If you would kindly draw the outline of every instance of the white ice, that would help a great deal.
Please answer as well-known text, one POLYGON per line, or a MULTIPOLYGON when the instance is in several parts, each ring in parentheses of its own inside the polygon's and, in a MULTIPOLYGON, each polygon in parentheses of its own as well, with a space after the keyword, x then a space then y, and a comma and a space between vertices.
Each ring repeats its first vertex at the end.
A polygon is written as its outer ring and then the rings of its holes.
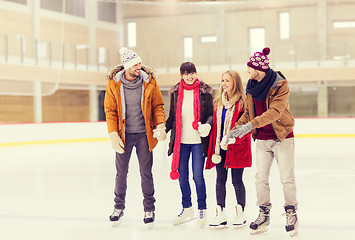
MULTIPOLYGON (((235 199, 231 183, 227 183, 227 216, 229 221, 228 229, 212 230, 207 227, 200 228, 195 220, 179 226, 172 226, 172 220, 181 210, 181 198, 178 182, 169 179, 170 159, 166 154, 167 141, 160 143, 154 151, 154 164, 153 168, 156 194, 156 221, 152 227, 147 227, 143 222, 142 196, 136 155, 132 154, 128 179, 128 187, 125 214, 120 225, 114 229, 108 219, 113 209, 113 192, 115 172, 114 153, 108 141, 91 142, 44 144, 0 147, 0 239, 7 240, 33 239, 38 240, 84 240, 132 239, 136 240, 167 239, 171 240, 194 239, 248 239, 269 240, 290 239, 284 230, 285 218, 283 214, 283 196, 276 161, 272 167, 270 180, 272 201, 271 222, 268 232, 256 236, 250 235, 248 226, 241 229, 234 229, 230 224, 234 217, 235 199)), ((324 240, 345 239, 354 239, 355 233, 354 209, 355 160, 355 138, 296 138, 296 163, 295 167, 299 208, 298 212, 299 222, 299 234, 296 239, 309 240, 320 239, 324 240)), ((247 202, 246 211, 248 224, 256 218, 258 213, 254 183, 255 165, 245 170, 244 179, 247 192, 247 202)), ((205 171, 208 199, 208 220, 212 219, 215 213, 215 169, 205 171)), ((196 207, 196 196, 192 178, 193 205, 196 207)))

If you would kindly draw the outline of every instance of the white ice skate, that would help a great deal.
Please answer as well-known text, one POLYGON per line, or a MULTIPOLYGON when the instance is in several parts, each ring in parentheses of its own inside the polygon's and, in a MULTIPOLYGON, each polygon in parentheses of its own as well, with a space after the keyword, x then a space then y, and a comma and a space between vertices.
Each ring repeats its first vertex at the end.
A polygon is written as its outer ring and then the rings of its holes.
POLYGON ((219 229, 226 228, 227 226, 227 218, 224 210, 221 206, 217 205, 216 210, 216 215, 212 222, 209 225, 210 228, 213 229, 219 229))
POLYGON ((193 219, 194 214, 194 210, 193 207, 188 207, 190 208, 183 208, 181 213, 173 220, 173 224, 176 225, 178 225, 186 222, 192 219, 193 219))
POLYGON ((239 204, 237 204, 236 207, 236 216, 233 222, 233 227, 235 228, 239 228, 245 226, 246 222, 246 218, 245 213, 243 210, 242 206, 239 204))

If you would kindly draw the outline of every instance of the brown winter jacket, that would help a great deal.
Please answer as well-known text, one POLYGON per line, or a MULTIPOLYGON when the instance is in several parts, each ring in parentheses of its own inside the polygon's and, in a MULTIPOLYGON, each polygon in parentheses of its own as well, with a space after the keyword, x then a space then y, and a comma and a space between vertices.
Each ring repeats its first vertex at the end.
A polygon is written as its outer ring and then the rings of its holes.
POLYGON ((267 111, 260 116, 255 116, 255 112, 253 99, 251 95, 247 93, 247 106, 246 110, 235 126, 240 125, 246 124, 250 121, 253 126, 252 135, 254 140, 256 139, 257 129, 267 125, 271 124, 273 128, 278 139, 282 141, 293 131, 294 123, 294 119, 289 109, 289 88, 287 79, 279 72, 277 72, 279 76, 277 78, 274 84, 270 89, 266 97, 266 103, 267 111))
MULTIPOLYGON (((157 144, 158 140, 153 137, 153 130, 158 125, 162 123, 166 124, 165 120, 164 105, 163 98, 158 85, 156 79, 153 69, 142 65, 142 71, 146 72, 142 74, 146 77, 143 77, 143 83, 144 93, 142 101, 142 112, 144 117, 146 133, 150 151, 152 151, 157 144)), ((118 65, 112 69, 108 75, 108 82, 106 89, 104 104, 108 133, 116 131, 125 144, 125 107, 122 109, 122 102, 124 99, 124 93, 121 79, 115 78, 116 74, 123 74, 123 65, 118 65)))

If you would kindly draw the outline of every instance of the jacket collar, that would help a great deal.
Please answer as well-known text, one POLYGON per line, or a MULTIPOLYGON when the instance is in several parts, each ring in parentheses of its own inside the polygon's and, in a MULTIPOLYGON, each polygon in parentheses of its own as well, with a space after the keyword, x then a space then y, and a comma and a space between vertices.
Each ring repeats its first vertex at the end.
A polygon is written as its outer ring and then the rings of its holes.
MULTIPOLYGON (((123 68, 122 70, 115 74, 114 79, 116 83, 120 81, 123 77, 122 75, 126 72, 125 71, 123 68)), ((140 75, 141 74, 143 81, 146 81, 144 82, 149 83, 149 77, 148 73, 144 72, 146 71, 141 70, 140 73, 141 71, 140 75)))

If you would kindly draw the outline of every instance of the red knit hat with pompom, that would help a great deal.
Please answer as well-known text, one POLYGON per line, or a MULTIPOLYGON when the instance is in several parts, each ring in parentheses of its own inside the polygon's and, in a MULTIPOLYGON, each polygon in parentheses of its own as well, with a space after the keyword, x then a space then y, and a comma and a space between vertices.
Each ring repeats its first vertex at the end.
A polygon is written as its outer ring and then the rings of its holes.
POLYGON ((270 52, 270 48, 266 47, 265 47, 262 52, 255 52, 254 55, 249 58, 249 62, 246 65, 254 69, 265 72, 269 69, 269 60, 267 56, 270 52))

